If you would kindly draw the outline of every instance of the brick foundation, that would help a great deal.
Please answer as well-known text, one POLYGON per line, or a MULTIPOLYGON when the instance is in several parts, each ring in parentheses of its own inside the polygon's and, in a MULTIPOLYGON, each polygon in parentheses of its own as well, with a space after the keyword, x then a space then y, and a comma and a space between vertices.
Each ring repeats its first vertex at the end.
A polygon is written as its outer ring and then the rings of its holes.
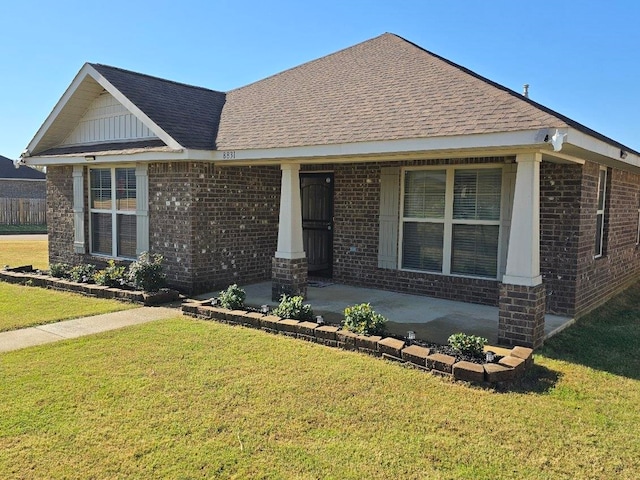
POLYGON ((534 348, 541 346, 544 338, 545 292, 547 292, 543 284, 532 287, 507 284, 500 284, 498 343, 511 346, 518 345, 534 348))
POLYGON ((279 301, 282 294, 306 297, 307 289, 307 258, 295 259, 287 259, 274 257, 272 260, 272 301, 279 301))

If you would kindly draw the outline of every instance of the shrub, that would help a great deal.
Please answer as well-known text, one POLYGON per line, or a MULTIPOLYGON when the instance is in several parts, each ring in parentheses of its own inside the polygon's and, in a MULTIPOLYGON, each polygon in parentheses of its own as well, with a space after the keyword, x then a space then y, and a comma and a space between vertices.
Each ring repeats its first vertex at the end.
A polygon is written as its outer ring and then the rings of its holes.
POLYGON ((109 260, 106 268, 95 273, 94 280, 96 284, 111 287, 120 287, 126 284, 127 278, 127 270, 125 266, 117 265, 114 260, 109 260))
POLYGON ((73 282, 82 283, 88 283, 92 282, 96 271, 96 266, 92 264, 81 264, 72 267, 69 271, 69 277, 73 282))
POLYGON ((229 286, 226 290, 221 291, 218 298, 220 305, 224 308, 232 310, 236 310, 244 308, 244 301, 246 297, 246 294, 244 290, 240 288, 237 284, 234 284, 229 286))
POLYGON ((344 328, 355 333, 367 335, 382 335, 385 330, 387 319, 374 311, 369 303, 363 303, 349 307, 344 310, 344 320, 343 324, 344 328))
POLYGON ((450 336, 448 340, 449 345, 455 350, 464 355, 481 356, 483 355, 483 349, 488 341, 487 339, 479 336, 470 335, 462 333, 457 333, 450 336))
POLYGON ((273 314, 284 319, 291 319, 305 321, 313 320, 314 315, 311 306, 308 304, 303 304, 303 296, 288 296, 284 293, 281 297, 279 305, 273 310, 273 314))
POLYGON ((135 288, 148 292, 152 292, 157 291, 165 285, 166 275, 164 274, 162 265, 163 257, 158 254, 151 254, 148 252, 142 252, 136 261, 132 262, 129 266, 127 278, 135 288))
POLYGON ((51 276, 58 278, 68 278, 71 267, 65 263, 54 263, 50 265, 50 272, 51 276))

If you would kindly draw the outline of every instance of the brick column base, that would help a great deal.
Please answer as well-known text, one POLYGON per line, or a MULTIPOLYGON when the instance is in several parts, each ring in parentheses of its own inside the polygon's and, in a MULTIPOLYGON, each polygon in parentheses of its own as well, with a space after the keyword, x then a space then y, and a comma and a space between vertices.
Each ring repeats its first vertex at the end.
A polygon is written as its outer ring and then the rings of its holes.
POLYGON ((499 310, 498 343, 503 345, 516 346, 523 346, 535 348, 542 346, 544 334, 545 298, 546 287, 542 284, 533 287, 507 284, 500 284, 499 310))
POLYGON ((308 267, 306 258, 294 259, 288 259, 272 257, 272 301, 279 301, 281 296, 284 294, 291 296, 301 296, 306 297, 307 289, 307 275, 308 267))

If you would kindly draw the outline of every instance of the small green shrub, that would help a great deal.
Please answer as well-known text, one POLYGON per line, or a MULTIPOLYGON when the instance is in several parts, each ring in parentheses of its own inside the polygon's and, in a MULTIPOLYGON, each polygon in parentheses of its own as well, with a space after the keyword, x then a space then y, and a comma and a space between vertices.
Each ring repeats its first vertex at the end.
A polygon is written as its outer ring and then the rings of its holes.
POLYGON ((69 273, 71 268, 69 264, 63 263, 54 263, 50 265, 50 275, 57 278, 65 278, 69 277, 69 273))
POLYGON ((218 297, 219 303, 222 307, 232 310, 238 310, 244 308, 244 301, 246 297, 246 294, 244 290, 240 288, 237 284, 234 284, 229 286, 226 290, 221 291, 218 297))
POLYGON ((349 307, 344 310, 344 320, 343 324, 344 328, 355 333, 367 335, 382 335, 385 331, 387 319, 374 311, 369 303, 363 303, 349 307))
POLYGON ((129 282, 136 288, 148 292, 152 292, 157 291, 165 285, 166 276, 163 272, 162 262, 164 257, 158 254, 151 254, 148 252, 143 252, 139 255, 138 259, 130 264, 127 275, 129 282))
POLYGON ((93 278, 95 274, 96 270, 96 266, 92 264, 81 264, 72 267, 69 271, 69 277, 73 282, 82 283, 89 283, 93 282, 93 278))
POLYGON ((470 335, 462 333, 457 333, 449 336, 448 341, 449 345, 455 350, 465 355, 482 356, 484 347, 488 341, 487 339, 479 336, 470 335))
POLYGON ((314 318, 312 307, 308 304, 303 304, 303 296, 288 296, 284 293, 281 297, 279 305, 273 310, 273 314, 284 319, 291 319, 303 321, 310 321, 314 318))
POLYGON ((109 260, 106 268, 95 273, 94 280, 96 284, 111 287, 120 287, 126 284, 127 280, 127 270, 125 266, 117 265, 114 260, 109 260))

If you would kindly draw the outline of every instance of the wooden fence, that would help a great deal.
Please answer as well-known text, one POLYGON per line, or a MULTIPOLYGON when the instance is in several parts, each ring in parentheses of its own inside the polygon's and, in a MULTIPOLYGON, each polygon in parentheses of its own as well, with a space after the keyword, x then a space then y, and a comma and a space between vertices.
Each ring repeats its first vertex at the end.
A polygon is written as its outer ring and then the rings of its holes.
POLYGON ((0 198, 0 225, 42 225, 46 224, 46 199, 12 198, 0 198))

